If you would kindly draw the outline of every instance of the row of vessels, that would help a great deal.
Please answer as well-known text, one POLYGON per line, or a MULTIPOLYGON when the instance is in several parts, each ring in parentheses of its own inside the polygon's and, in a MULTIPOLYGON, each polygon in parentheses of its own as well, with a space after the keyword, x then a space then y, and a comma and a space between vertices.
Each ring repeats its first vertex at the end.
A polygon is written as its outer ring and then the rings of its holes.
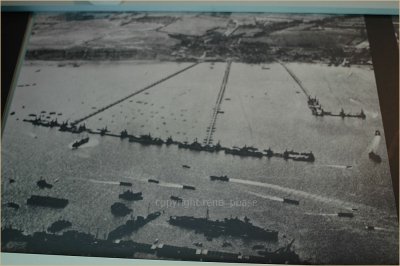
MULTIPOLYGON (((277 157, 287 160, 314 162, 316 158, 312 152, 304 152, 300 153, 292 150, 279 153, 272 151, 270 148, 266 150, 260 151, 256 148, 251 146, 235 147, 230 148, 222 146, 219 142, 214 145, 207 144, 205 145, 198 142, 197 138, 192 142, 190 143, 186 141, 182 142, 174 140, 171 136, 164 140, 158 137, 154 137, 150 134, 143 134, 139 136, 130 135, 126 130, 121 131, 120 134, 114 134, 110 133, 106 126, 96 131, 89 129, 83 124, 79 125, 69 124, 68 121, 62 123, 58 123, 57 120, 47 121, 39 117, 32 120, 24 119, 25 122, 29 122, 35 125, 50 126, 50 125, 59 127, 59 130, 78 134, 85 132, 92 134, 98 134, 102 136, 106 135, 109 136, 118 137, 122 139, 127 139, 131 142, 139 143, 143 145, 155 145, 159 146, 164 145, 176 145, 181 149, 186 149, 194 151, 215 152, 223 151, 227 154, 230 154, 235 156, 250 157, 255 157, 257 158, 268 157, 266 158, 277 157)), ((86 137, 73 143, 73 148, 77 148, 89 141, 89 137, 86 137)))
POLYGON ((52 233, 48 233, 44 231, 31 234, 26 234, 21 230, 9 226, 2 228, 1 233, 2 236, 1 241, 3 251, 7 251, 11 249, 16 252, 47 254, 69 255, 73 254, 79 256, 101 256, 125 258, 143 258, 144 255, 149 258, 158 258, 182 260, 220 262, 255 263, 292 264, 303 264, 307 262, 300 259, 298 255, 291 247, 294 240, 280 248, 271 251, 263 246, 264 250, 259 250, 258 255, 245 255, 240 252, 230 252, 214 250, 208 250, 200 245, 195 248, 158 243, 157 239, 153 244, 136 242, 129 240, 121 240, 122 237, 140 228, 150 221, 155 219, 160 215, 159 211, 144 217, 139 216, 135 219, 130 219, 123 225, 110 232, 107 237, 99 238, 97 232, 96 235, 86 232, 82 232, 75 230, 68 230, 58 234, 52 233), (20 243, 14 246, 13 243, 20 243))
POLYGON ((344 109, 342 108, 339 114, 333 114, 332 112, 326 111, 323 108, 316 97, 312 98, 313 97, 309 96, 308 97, 307 103, 309 108, 314 116, 336 116, 344 118, 347 117, 351 117, 363 119, 366 119, 366 116, 363 110, 361 109, 360 113, 357 114, 345 113, 344 109))

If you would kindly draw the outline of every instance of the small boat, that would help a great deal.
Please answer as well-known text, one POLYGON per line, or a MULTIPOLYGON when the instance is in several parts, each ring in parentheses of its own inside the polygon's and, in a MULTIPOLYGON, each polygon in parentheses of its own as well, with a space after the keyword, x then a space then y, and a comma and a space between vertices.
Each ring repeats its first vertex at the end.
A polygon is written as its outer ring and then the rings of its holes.
POLYGON ((11 116, 15 114, 14 110, 13 112, 10 113, 11 116))
POLYGON ((178 202, 182 202, 184 200, 182 198, 175 196, 170 196, 170 199, 178 202))
POLYGON ((42 189, 47 188, 51 189, 54 186, 48 183, 41 177, 39 181, 36 182, 38 183, 36 183, 38 187, 42 189))
POLYGON ((6 204, 6 206, 17 210, 17 208, 18 210, 20 206, 18 204, 11 202, 10 202, 6 204))
POLYGON ((121 186, 130 186, 131 188, 132 184, 133 183, 126 182, 122 182, 121 180, 120 185, 121 186))
POLYGON ((152 179, 148 179, 149 184, 150 183, 154 183, 158 184, 160 182, 158 180, 152 179))
POLYGON ((211 181, 217 181, 215 180, 222 181, 228 182, 229 180, 229 179, 226 175, 224 176, 210 176, 211 181))
POLYGON ((373 161, 377 163, 381 163, 382 161, 381 157, 377 154, 372 151, 369 153, 369 158, 373 161))
POLYGON ((365 226, 365 229, 368 230, 375 230, 375 227, 373 226, 367 226, 369 225, 365 226))
POLYGON ((353 218, 354 216, 354 214, 353 213, 339 212, 338 215, 338 217, 342 217, 353 218))
POLYGON ((288 198, 284 198, 283 201, 285 203, 296 205, 299 205, 299 201, 297 200, 290 199, 288 198))
POLYGON ((194 190, 195 190, 195 187, 193 186, 187 185, 183 185, 183 189, 194 190))
POLYGON ((14 183, 16 181, 14 179, 10 178, 9 181, 10 184, 14 183))
POLYGON ((183 168, 188 168, 186 169, 192 168, 188 165, 182 165, 183 168))

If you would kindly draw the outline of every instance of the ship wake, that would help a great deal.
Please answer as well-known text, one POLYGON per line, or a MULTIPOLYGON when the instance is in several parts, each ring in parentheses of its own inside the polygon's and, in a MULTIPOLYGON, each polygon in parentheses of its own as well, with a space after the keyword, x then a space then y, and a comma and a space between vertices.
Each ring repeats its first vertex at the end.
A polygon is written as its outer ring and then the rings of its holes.
POLYGON ((277 185, 273 184, 260 182, 256 181, 246 180, 240 179, 230 178, 230 182, 241 184, 254 186, 272 189, 278 191, 284 192, 293 195, 311 200, 316 201, 335 206, 339 206, 346 209, 350 209, 354 208, 356 204, 354 204, 337 199, 330 198, 310 193, 303 191, 298 190, 277 185))

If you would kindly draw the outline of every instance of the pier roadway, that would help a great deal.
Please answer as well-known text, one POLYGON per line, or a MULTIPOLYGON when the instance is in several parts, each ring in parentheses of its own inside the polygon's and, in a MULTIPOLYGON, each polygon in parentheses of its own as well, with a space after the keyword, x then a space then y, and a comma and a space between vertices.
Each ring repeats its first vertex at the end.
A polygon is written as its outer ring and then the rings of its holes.
POLYGON ((221 86, 217 98, 213 111, 212 118, 209 126, 207 129, 207 135, 205 139, 204 140, 203 144, 208 145, 212 144, 213 139, 212 138, 214 132, 216 121, 218 115, 220 110, 220 106, 225 92, 228 79, 230 71, 232 61, 230 59, 227 63, 227 64, 225 72, 221 86))
POLYGON ((71 123, 73 126, 78 124, 83 121, 88 119, 124 101, 151 88, 171 78, 176 76, 181 73, 199 64, 201 62, 197 62, 193 64, 163 78, 145 87, 126 96, 103 107, 79 119, 78 119, 71 123))

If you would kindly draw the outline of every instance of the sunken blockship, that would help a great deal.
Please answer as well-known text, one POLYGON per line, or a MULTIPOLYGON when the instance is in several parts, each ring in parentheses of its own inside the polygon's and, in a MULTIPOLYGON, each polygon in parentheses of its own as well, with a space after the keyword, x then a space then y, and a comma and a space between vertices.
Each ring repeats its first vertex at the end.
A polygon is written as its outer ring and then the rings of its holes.
POLYGON ((108 240, 115 240, 121 238, 126 235, 128 235, 135 231, 139 229, 148 223, 160 216, 162 214, 159 212, 150 213, 147 217, 139 216, 135 219, 135 218, 128 220, 125 224, 120 226, 113 230, 108 234, 108 240))
POLYGON ((28 199, 27 200, 27 204, 29 205, 33 205, 45 207, 58 208, 64 208, 70 202, 66 199, 63 199, 46 196, 43 196, 33 195, 28 199))
POLYGON ((207 237, 211 238, 226 235, 245 238, 250 239, 262 240, 267 241, 278 241, 278 232, 264 229, 253 225, 246 216, 243 221, 237 218, 226 218, 220 221, 218 220, 211 220, 207 218, 198 218, 187 216, 171 216, 168 222, 172 225, 177 226, 188 229, 194 230, 199 233, 203 233, 207 237))
POLYGON ((269 148, 269 149, 261 151, 257 148, 251 146, 235 147, 230 148, 221 146, 219 142, 214 145, 207 144, 205 145, 198 142, 197 139, 190 143, 186 141, 182 142, 174 140, 170 136, 166 140, 156 137, 152 137, 150 133, 146 135, 135 136, 130 134, 125 129, 118 134, 109 133, 106 127, 102 129, 94 130, 88 128, 84 125, 78 125, 66 122, 60 123, 56 120, 47 121, 39 116, 32 119, 25 119, 22 121, 31 123, 36 126, 55 127, 59 127, 59 130, 72 133, 81 133, 85 132, 91 134, 97 134, 103 136, 107 136, 116 137, 122 139, 127 139, 131 142, 139 143, 143 145, 154 145, 159 146, 164 145, 176 145, 180 149, 185 149, 193 151, 200 151, 213 153, 222 151, 226 154, 243 157, 251 157, 260 158, 265 157, 269 158, 274 157, 297 161, 312 162, 316 161, 313 152, 296 152, 292 150, 281 153, 275 152, 269 148))
POLYGON ((274 251, 270 251, 266 250, 255 256, 251 255, 249 256, 238 253, 208 250, 207 249, 183 247, 164 244, 151 244, 135 242, 130 240, 112 241, 109 238, 101 239, 94 235, 73 230, 66 231, 58 234, 52 234, 44 232, 36 232, 30 235, 23 234, 23 231, 10 227, 2 228, 1 248, 3 252, 11 250, 18 252, 41 254, 49 254, 66 255, 73 254, 79 256, 94 256, 103 257, 106 252, 108 257, 123 258, 135 258, 137 253, 148 254, 150 258, 165 258, 181 260, 221 262, 263 263, 284 264, 302 264, 307 262, 302 261, 296 253, 291 248, 293 241, 287 245, 274 251))

